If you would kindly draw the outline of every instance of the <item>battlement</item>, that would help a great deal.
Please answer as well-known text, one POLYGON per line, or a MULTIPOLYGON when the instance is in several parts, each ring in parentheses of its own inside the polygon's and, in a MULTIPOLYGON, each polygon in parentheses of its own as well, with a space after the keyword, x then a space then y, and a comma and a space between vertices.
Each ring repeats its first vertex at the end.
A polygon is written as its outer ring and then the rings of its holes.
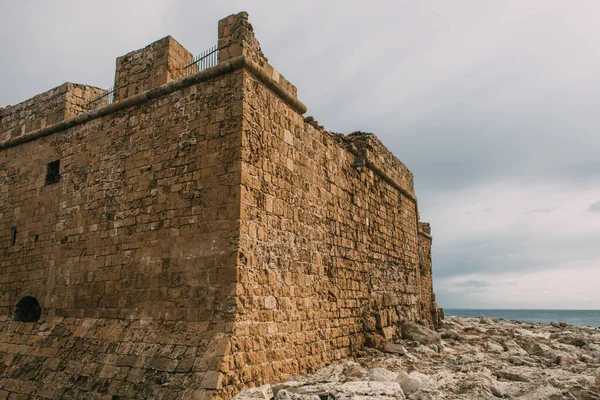
POLYGON ((0 142, 15 138, 30 132, 42 129, 89 111, 87 104, 93 99, 105 94, 106 90, 92 86, 67 82, 57 87, 18 104, 0 109, 0 142))
POLYGON ((193 62, 193 55, 171 36, 167 36, 141 49, 133 51, 117 58, 116 64, 114 101, 119 101, 165 84, 182 78, 187 75, 186 66, 193 62))
POLYGON ((383 177, 412 200, 416 201, 414 189, 413 175, 407 167, 391 153, 379 139, 372 133, 354 132, 344 137, 345 142, 348 144, 348 149, 356 156, 355 163, 355 167, 367 167, 383 177))
POLYGON ((272 90, 297 112, 306 113, 306 106, 298 100, 296 87, 268 63, 255 36, 246 11, 219 20, 218 63, 205 70, 199 70, 198 65, 190 64, 194 58, 190 52, 169 35, 145 47, 117 58, 116 65, 114 93, 113 97, 108 96, 108 90, 86 85, 67 83, 13 106, 0 108, 0 148, 17 144, 60 131, 105 115, 143 103, 147 101, 233 71, 242 68, 247 69, 272 90))

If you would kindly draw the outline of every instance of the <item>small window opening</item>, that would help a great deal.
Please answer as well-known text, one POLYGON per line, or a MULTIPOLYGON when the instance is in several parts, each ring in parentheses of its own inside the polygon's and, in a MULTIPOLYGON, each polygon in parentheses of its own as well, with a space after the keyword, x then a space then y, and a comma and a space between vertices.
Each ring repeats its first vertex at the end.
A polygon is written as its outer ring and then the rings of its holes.
POLYGON ((22 322, 36 322, 40 320, 41 314, 41 308, 39 303, 35 297, 29 296, 24 297, 17 303, 16 308, 14 320, 22 322))
POLYGON ((17 235, 17 230, 16 228, 12 228, 11 231, 11 235, 10 244, 11 246, 15 246, 16 245, 17 235))
POLYGON ((60 171, 60 160, 56 160, 47 164, 47 168, 45 184, 48 185, 53 184, 59 182, 61 178, 60 171))

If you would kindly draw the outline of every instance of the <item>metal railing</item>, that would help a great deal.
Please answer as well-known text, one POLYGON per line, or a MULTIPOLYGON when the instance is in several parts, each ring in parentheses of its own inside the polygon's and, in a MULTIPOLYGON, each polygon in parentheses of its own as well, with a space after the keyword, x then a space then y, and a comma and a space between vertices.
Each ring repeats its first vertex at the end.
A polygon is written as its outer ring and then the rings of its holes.
MULTIPOLYGON (((183 71, 183 77, 202 71, 215 66, 218 64, 218 46, 214 45, 197 56, 193 58, 192 62, 178 69, 183 71)), ((119 88, 112 87, 107 90, 107 92, 93 99, 86 104, 87 109, 89 110, 108 105, 113 103, 114 101, 115 90, 119 88)))
POLYGON ((110 87, 107 91, 107 92, 93 99, 89 102, 86 104, 87 108, 91 110, 92 109, 107 105, 112 104, 114 100, 115 89, 114 87, 110 87))
POLYGON ((215 45, 201 53, 197 56, 193 58, 193 61, 189 64, 181 68, 185 70, 185 76, 210 68, 218 64, 218 47, 219 46, 215 45))

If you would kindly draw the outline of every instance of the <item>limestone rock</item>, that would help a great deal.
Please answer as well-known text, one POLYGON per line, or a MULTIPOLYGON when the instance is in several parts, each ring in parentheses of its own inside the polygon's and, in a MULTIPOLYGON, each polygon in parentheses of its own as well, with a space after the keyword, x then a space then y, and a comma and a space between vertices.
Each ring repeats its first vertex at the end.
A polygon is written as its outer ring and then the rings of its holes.
POLYGON ((405 396, 400 385, 395 382, 380 382, 358 381, 356 382, 348 382, 341 385, 336 388, 331 395, 332 400, 350 400, 359 399, 363 400, 388 399, 405 399, 405 396))
POLYGON ((525 350, 517 344, 514 340, 510 339, 504 341, 504 347, 506 352, 511 355, 528 355, 527 351, 525 350))
POLYGON ((405 322, 401 325, 401 329, 402 337, 405 339, 417 341, 423 344, 441 344, 441 339, 440 335, 436 332, 416 323, 412 322, 405 322))
POLYGON ((242 392, 237 395, 232 399, 236 400, 271 400, 273 397, 273 393, 271 385, 263 385, 263 386, 252 388, 242 392))
POLYGON ((401 371, 398 375, 397 381, 400 385, 405 394, 410 394, 419 390, 429 388, 434 386, 434 383, 430 377, 424 374, 414 371, 409 374, 405 372, 401 371))
POLYGON ((275 398, 275 400, 321 400, 321 398, 317 395, 302 394, 294 393, 290 391, 283 389, 278 392, 275 398))
POLYGON ((383 348, 383 351, 389 353, 400 355, 405 355, 408 351, 400 344, 389 342, 387 342, 383 348))
POLYGON ((537 342, 530 345, 527 349, 528 352, 533 355, 541 356, 545 354, 551 353, 554 350, 546 344, 537 342))
POLYGON ((385 339, 382 335, 374 334, 366 334, 365 346, 369 348, 379 349, 383 349, 385 345, 386 341, 385 339))
POLYGON ((455 330, 449 329, 444 331, 441 334, 441 338, 443 339, 460 340, 460 336, 455 330))
POLYGON ((487 352, 492 353, 500 353, 504 352, 504 350, 503 346, 498 343, 494 341, 488 341, 486 344, 486 348, 487 352))
POLYGON ((376 367, 375 369, 369 370, 362 380, 368 381, 381 382, 395 382, 398 378, 398 373, 393 372, 383 368, 376 367))
POLYGON ((327 366, 319 370, 313 374, 308 376, 299 378, 303 383, 308 384, 312 384, 326 382, 345 382, 346 378, 345 371, 359 367, 361 366, 354 362, 348 362, 343 364, 327 366))
POLYGON ((367 372, 365 368, 356 363, 348 363, 348 364, 344 370, 343 373, 347 380, 351 381, 354 380, 360 380, 366 373, 367 372))
POLYGON ((495 375, 500 379, 508 380, 509 381, 526 382, 530 382, 530 380, 527 376, 527 375, 521 372, 510 369, 502 369, 504 370, 495 371, 495 375))
POLYGON ((290 384, 290 381, 285 383, 277 386, 277 394, 283 390, 292 393, 296 395, 311 396, 316 396, 320 398, 325 397, 325 398, 330 394, 333 389, 339 385, 339 382, 332 382, 318 383, 302 385, 303 384, 297 385, 290 384))
POLYGON ((552 330, 560 329, 550 325, 520 323, 490 318, 490 324, 480 324, 480 318, 453 318, 447 318, 442 333, 452 329, 462 340, 452 342, 452 347, 444 347, 439 354, 417 340, 407 339, 401 342, 406 351, 405 355, 366 349, 359 354, 357 361, 324 368, 311 375, 302 377, 274 386, 275 400, 355 400, 381 400, 410 398, 416 400, 458 399, 463 400, 504 398, 548 400, 578 399, 585 400, 600 400, 600 330, 595 328, 561 327, 558 335, 552 335, 552 330), (567 343, 568 337, 582 339, 586 344, 580 347, 567 343))

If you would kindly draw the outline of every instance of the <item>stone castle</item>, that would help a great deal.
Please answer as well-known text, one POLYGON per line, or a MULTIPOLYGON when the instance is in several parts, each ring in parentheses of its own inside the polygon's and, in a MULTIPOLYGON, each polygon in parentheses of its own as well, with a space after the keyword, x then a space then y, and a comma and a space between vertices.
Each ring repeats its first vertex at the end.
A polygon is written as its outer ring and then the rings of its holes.
POLYGON ((431 240, 429 224, 420 222, 411 172, 371 134, 357 132, 346 136, 326 131, 311 118, 302 117, 307 109, 298 99, 296 88, 267 62, 244 12, 220 20, 218 27, 218 62, 206 69, 194 67, 192 55, 170 36, 117 59, 113 102, 104 89, 69 82, 19 104, 0 109, 0 399, 117 399, 187 399, 230 398, 241 389, 278 381, 352 358, 369 336, 378 335, 390 339, 397 335, 399 322, 410 320, 431 326, 440 322, 431 279, 431 240))

